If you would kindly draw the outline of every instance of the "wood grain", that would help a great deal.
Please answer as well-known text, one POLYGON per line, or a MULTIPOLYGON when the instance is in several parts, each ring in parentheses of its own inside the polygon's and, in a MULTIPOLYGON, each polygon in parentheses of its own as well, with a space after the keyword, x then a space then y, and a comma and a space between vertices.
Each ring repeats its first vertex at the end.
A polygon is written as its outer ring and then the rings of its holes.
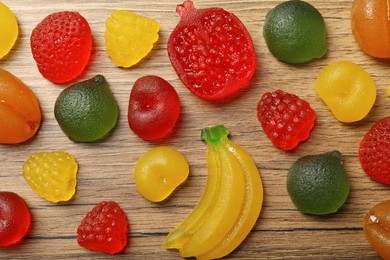
POLYGON ((265 189, 263 210, 253 230, 243 244, 226 259, 333 259, 337 258, 370 259, 378 257, 365 240, 361 225, 362 217, 375 204, 390 197, 389 188, 369 180, 361 168, 357 155, 358 144, 365 133, 375 121, 390 114, 390 98, 385 95, 388 83, 389 63, 371 58, 363 53, 355 41, 350 29, 350 12, 353 0, 313 0, 309 1, 323 14, 328 32, 328 52, 325 58, 300 66, 287 65, 276 60, 269 52, 261 35, 266 13, 281 1, 262 0, 195 0, 197 8, 220 7, 236 14, 247 27, 253 38, 258 58, 258 68, 249 88, 244 91, 241 96, 226 104, 213 104, 196 98, 181 83, 169 62, 166 45, 169 36, 179 19, 175 11, 178 0, 118 1, 65 1, 7 0, 2 1, 14 11, 20 25, 20 36, 16 45, 6 59, 0 60, 0 67, 11 72, 32 88, 40 101, 44 118, 42 126, 36 137, 30 142, 18 145, 0 145, 0 189, 19 193, 27 202, 33 214, 33 224, 30 232, 23 242, 14 247, 0 250, 0 258, 7 259, 87 259, 91 258, 106 259, 108 255, 90 251, 78 246, 76 239, 76 229, 81 220, 92 207, 103 200, 116 200, 127 214, 130 225, 129 244, 124 252, 114 258, 139 259, 179 259, 179 252, 162 249, 162 242, 166 234, 182 220, 197 203, 203 191, 207 173, 205 155, 207 146, 199 140, 200 130, 208 125, 224 124, 230 129, 232 141, 242 145, 252 156, 260 170, 265 189), (102 73, 107 79, 120 107, 120 115, 117 127, 105 141, 91 144, 74 143, 63 134, 54 117, 53 109, 56 98, 65 86, 55 85, 44 79, 38 71, 30 51, 29 38, 32 30, 47 14, 66 10, 79 11, 89 21, 93 34, 94 46, 92 59, 80 81, 102 73), (342 152, 351 183, 351 193, 344 207, 336 214, 323 217, 304 215, 297 211, 290 199, 285 188, 287 171, 292 163, 303 155, 321 153, 336 149, 342 152), (172 135, 161 143, 151 143, 143 141, 130 131, 127 122, 127 104, 130 91, 135 80, 140 77, 149 74, 159 75, 169 81, 176 89, 181 99, 182 109, 180 121, 172 135), (362 121, 352 124, 343 124, 337 121, 315 91, 315 81, 319 71, 326 65, 337 60, 349 60, 360 65, 371 74, 377 85, 377 100, 370 114, 362 121), (279 89, 297 94, 311 103, 317 114, 316 124, 309 140, 303 143, 294 151, 286 152, 273 147, 261 128, 256 116, 256 105, 262 93, 279 89), (106 54, 104 42, 105 19, 116 9, 126 9, 157 20, 161 24, 160 38, 151 53, 138 65, 130 69, 116 68, 106 54), (134 167, 138 158, 149 149, 158 145, 170 145, 182 152, 190 163, 190 176, 185 184, 178 188, 166 202, 157 204, 146 201, 137 193, 133 178, 134 167), (69 203, 53 204, 35 194, 22 177, 22 165, 32 152, 51 151, 58 149, 68 151, 75 156, 79 164, 77 193, 69 203))

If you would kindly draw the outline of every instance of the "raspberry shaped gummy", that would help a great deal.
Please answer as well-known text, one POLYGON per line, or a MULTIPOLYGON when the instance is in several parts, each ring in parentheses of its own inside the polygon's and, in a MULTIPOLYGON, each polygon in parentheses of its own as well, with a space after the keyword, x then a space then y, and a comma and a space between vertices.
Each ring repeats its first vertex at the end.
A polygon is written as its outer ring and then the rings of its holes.
POLYGON ((390 185, 390 116, 380 120, 375 123, 365 135, 361 141, 358 152, 360 162, 363 169, 370 178, 375 181, 384 184, 390 185))
POLYGON ((79 76, 84 70, 89 61, 92 47, 92 36, 90 27, 87 21, 77 12, 64 11, 51 14, 42 20, 33 30, 30 39, 31 50, 35 61, 39 70, 42 75, 53 83, 60 84, 68 82, 79 76))
POLYGON ((174 30, 171 34, 168 43, 168 54, 171 62, 176 72, 183 83, 191 92, 200 98, 211 101, 222 101, 227 97, 232 95, 246 86, 252 77, 255 71, 257 63, 256 55, 251 37, 245 26, 235 15, 220 8, 195 9, 193 2, 188 0, 182 4, 177 6, 176 12, 180 15, 181 19, 174 30))
POLYGON ((273 92, 268 92, 263 95, 259 101, 257 107, 257 115, 264 131, 271 141, 275 146, 284 150, 291 150, 297 147, 299 143, 309 138, 310 133, 314 126, 316 115, 315 111, 311 108, 309 103, 295 95, 279 90, 273 92))
POLYGON ((77 238, 79 245, 85 248, 110 254, 120 253, 125 247, 127 243, 128 229, 128 222, 125 214, 118 204, 113 201, 103 201, 94 207, 86 216, 82 221, 77 230, 78 237, 77 238))

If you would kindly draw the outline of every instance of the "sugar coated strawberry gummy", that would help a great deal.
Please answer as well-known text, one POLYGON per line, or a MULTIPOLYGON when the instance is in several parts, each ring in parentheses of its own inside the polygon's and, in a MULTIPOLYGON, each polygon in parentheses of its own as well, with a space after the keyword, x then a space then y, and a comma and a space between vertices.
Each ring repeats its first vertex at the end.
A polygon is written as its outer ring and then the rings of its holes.
POLYGON ((375 181, 385 184, 390 185, 390 117, 385 117, 375 123, 365 135, 361 141, 358 152, 361 165, 363 169, 370 178, 375 181))
POLYGON ((30 227, 31 221, 31 214, 29 208, 23 199, 17 194, 12 192, 8 192, 2 191, 0 194, 0 247, 5 247, 10 246, 18 242, 27 234, 30 227))
POLYGON ((257 107, 257 115, 264 131, 276 147, 286 150, 292 150, 302 141, 308 139, 311 131, 314 126, 316 115, 315 111, 311 107, 309 103, 295 95, 279 90, 273 92, 268 92, 263 95, 259 101, 257 107))
POLYGON ((31 50, 40 73, 46 78, 54 83, 60 84, 68 82, 74 79, 82 73, 89 61, 92 47, 92 38, 90 26, 84 17, 77 12, 64 11, 51 14, 42 20, 33 30, 30 38, 31 50))
POLYGON ((125 214, 118 204, 113 201, 103 201, 94 207, 86 216, 82 221, 77 230, 78 237, 77 238, 79 245, 88 249, 102 252, 110 254, 113 254, 121 252, 127 244, 128 228, 128 222, 125 214))
POLYGON ((168 43, 168 52, 170 60, 179 77, 186 87, 194 94, 200 98, 207 100, 222 100, 227 97, 232 95, 247 85, 255 72, 257 61, 252 38, 242 22, 235 15, 219 8, 195 9, 193 2, 188 0, 182 4, 178 5, 176 11, 181 17, 180 21, 170 36, 168 43))

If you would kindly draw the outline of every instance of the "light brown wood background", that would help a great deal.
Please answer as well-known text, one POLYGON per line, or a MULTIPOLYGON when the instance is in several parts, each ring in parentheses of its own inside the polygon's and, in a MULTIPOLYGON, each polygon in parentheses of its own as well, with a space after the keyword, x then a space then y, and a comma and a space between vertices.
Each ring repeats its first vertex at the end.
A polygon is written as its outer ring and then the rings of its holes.
POLYGON ((201 128, 216 124, 225 124, 231 132, 231 139, 245 148, 252 156, 260 171, 264 186, 264 202, 262 212, 255 227, 242 245, 227 258, 234 259, 333 259, 337 258, 370 259, 378 257, 365 239, 361 226, 362 217, 374 204, 390 198, 390 188, 371 181, 362 170, 357 155, 359 141, 374 122, 390 114, 390 98, 385 94, 389 82, 390 63, 370 58, 360 50, 351 32, 350 15, 352 0, 309 0, 324 16, 328 34, 328 54, 322 59, 300 66, 288 65, 278 61, 271 55, 265 44, 262 33, 266 12, 282 1, 260 0, 195 0, 197 8, 220 7, 236 14, 247 27, 253 38, 258 59, 258 68, 249 88, 238 98, 226 104, 214 104, 198 99, 183 86, 169 62, 166 45, 170 33, 180 18, 174 11, 179 0, 77 1, 6 0, 2 1, 13 10, 19 22, 20 35, 16 45, 8 56, 0 62, 0 67, 13 73, 34 90, 39 100, 43 114, 43 123, 36 137, 30 142, 18 145, 0 145, 0 190, 18 192, 26 201, 31 209, 33 217, 32 229, 22 243, 12 248, 0 248, 0 258, 54 259, 111 258, 106 254, 90 251, 78 246, 76 238, 76 230, 81 220, 92 207, 103 200, 116 200, 124 210, 130 223, 129 243, 124 252, 114 258, 139 259, 179 259, 178 252, 163 249, 162 242, 166 234, 173 228, 193 209, 203 192, 207 173, 205 156, 207 146, 199 139, 201 128), (117 127, 105 141, 91 144, 74 143, 63 134, 54 117, 53 108, 57 96, 66 86, 55 85, 44 79, 38 71, 30 51, 29 38, 32 30, 47 14, 66 10, 79 11, 88 21, 92 29, 94 45, 91 61, 85 72, 78 80, 84 80, 99 74, 105 75, 119 104, 120 115, 117 127), (336 214, 319 217, 301 214, 291 202, 285 186, 288 169, 295 160, 304 155, 326 152, 335 149, 341 150, 350 179, 351 191, 345 206, 336 214), (135 79, 148 74, 160 75, 174 86, 180 96, 182 108, 180 120, 173 134, 162 142, 152 143, 141 140, 129 128, 127 122, 127 108, 129 94, 135 79), (315 81, 319 71, 326 65, 337 60, 349 60, 362 66, 373 78, 377 85, 377 100, 372 110, 364 120, 351 124, 344 124, 337 121, 315 91, 315 81), (298 95, 309 102, 317 113, 316 124, 309 140, 301 144, 295 151, 287 152, 275 148, 264 134, 256 116, 256 105, 262 93, 281 89, 298 95), (157 20, 161 24, 160 38, 149 55, 135 67, 128 69, 116 68, 106 54, 104 42, 105 20, 115 9, 126 9, 157 20), (133 178, 133 172, 137 159, 149 149, 159 145, 168 145, 176 148, 186 156, 190 165, 190 175, 185 184, 178 188, 165 203, 152 203, 145 200, 137 192, 133 178), (69 203, 54 204, 43 199, 33 192, 22 176, 22 164, 33 152, 58 150, 64 150, 73 154, 79 163, 77 192, 69 203))

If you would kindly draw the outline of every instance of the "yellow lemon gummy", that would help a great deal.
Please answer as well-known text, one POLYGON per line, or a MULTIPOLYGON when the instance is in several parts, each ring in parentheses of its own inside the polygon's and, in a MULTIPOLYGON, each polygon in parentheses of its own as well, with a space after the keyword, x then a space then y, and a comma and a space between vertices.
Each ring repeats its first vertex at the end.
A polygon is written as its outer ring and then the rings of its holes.
POLYGON ((337 120, 346 123, 355 122, 364 118, 370 111, 376 99, 376 86, 370 75, 362 68, 357 64, 347 61, 339 61, 327 65, 319 74, 316 81, 316 89, 318 94, 330 109, 337 120))
POLYGON ((0 1, 0 59, 7 55, 14 45, 17 39, 18 35, 18 25, 17 20, 15 16, 11 10, 4 4, 0 1))
POLYGON ((135 182, 138 192, 145 198, 153 202, 159 202, 165 199, 181 184, 186 180, 189 174, 189 166, 185 157, 178 151, 172 147, 164 146, 156 147, 148 151, 143 155, 139 159, 137 162, 134 175, 135 182))
POLYGON ((158 34, 160 27, 158 22, 150 18, 142 16, 126 10, 117 10, 112 12, 111 16, 106 21, 105 41, 107 54, 113 61, 116 66, 128 68, 136 64, 152 50, 154 44, 159 38, 159 34, 158 34))
POLYGON ((54 202, 67 201, 71 199, 75 193, 77 180, 76 176, 78 169, 78 165, 74 157, 69 153, 62 151, 55 151, 53 152, 37 152, 32 154, 23 165, 23 174, 26 181, 38 195, 49 201, 54 202))

